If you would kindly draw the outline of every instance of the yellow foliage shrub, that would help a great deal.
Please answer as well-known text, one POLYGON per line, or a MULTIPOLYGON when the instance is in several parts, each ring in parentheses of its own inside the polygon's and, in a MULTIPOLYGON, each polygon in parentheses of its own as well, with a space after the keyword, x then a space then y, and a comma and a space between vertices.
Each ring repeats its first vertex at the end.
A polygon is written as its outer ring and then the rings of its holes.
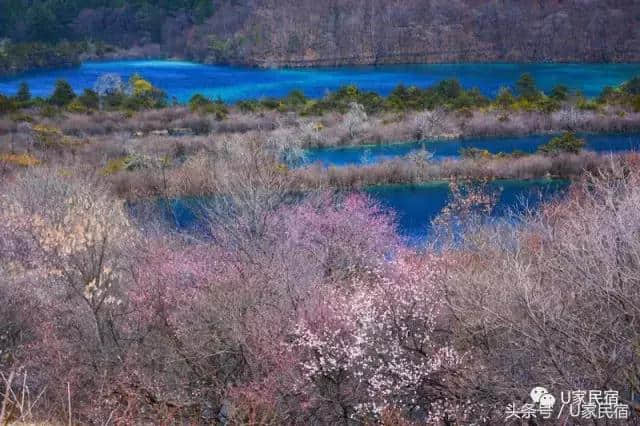
POLYGON ((134 81, 133 86, 133 91, 135 96, 143 96, 151 92, 153 88, 153 87, 150 82, 147 81, 143 79, 138 79, 134 81))
POLYGON ((44 146, 49 147, 61 144, 64 137, 60 129, 45 125, 39 124, 32 127, 38 142, 44 146))
POLYGON ((65 146, 78 145, 87 142, 85 141, 81 141, 65 136, 60 129, 50 126, 38 124, 38 125, 33 126, 33 130, 36 140, 42 147, 47 148, 57 147, 58 148, 65 146))
POLYGON ((79 100, 75 99, 67 106, 67 110, 70 112, 75 113, 87 113, 88 111, 87 107, 80 102, 79 100))
POLYGON ((23 153, 21 154, 0 154, 0 161, 5 162, 23 167, 27 167, 39 165, 42 162, 30 154, 23 153))
POLYGON ((289 169, 285 164, 281 164, 281 163, 276 165, 276 171, 277 173, 286 174, 289 170, 289 169))
POLYGON ((117 173, 125 169, 125 165, 126 157, 122 157, 115 159, 109 160, 106 166, 102 170, 102 174, 105 176, 109 176, 117 173))

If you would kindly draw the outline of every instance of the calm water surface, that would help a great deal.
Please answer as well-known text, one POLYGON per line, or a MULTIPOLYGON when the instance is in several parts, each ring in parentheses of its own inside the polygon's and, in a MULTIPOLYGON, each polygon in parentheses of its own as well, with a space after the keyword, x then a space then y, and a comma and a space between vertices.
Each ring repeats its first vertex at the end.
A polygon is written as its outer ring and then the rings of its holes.
POLYGON ((156 60, 152 61, 118 61, 86 63, 77 68, 30 72, 15 77, 0 79, 0 94, 16 94, 20 82, 27 81, 34 96, 49 96, 57 79, 66 79, 77 92, 87 88, 92 88, 97 78, 104 73, 117 73, 126 80, 135 73, 139 73, 179 101, 185 101, 195 93, 230 101, 271 96, 281 97, 294 89, 301 89, 310 97, 321 97, 328 91, 347 84, 355 84, 364 89, 386 94, 399 84, 427 87, 444 79, 456 78, 467 88, 478 87, 485 95, 494 96, 502 86, 512 86, 522 73, 529 72, 534 76, 541 88, 547 91, 557 84, 563 84, 573 89, 581 90, 586 96, 596 96, 606 85, 615 86, 640 73, 640 64, 459 64, 403 65, 294 69, 264 69, 241 67, 204 65, 189 62, 156 60))
MULTIPOLYGON (((428 240, 431 230, 431 222, 440 212, 450 199, 449 183, 445 182, 435 182, 416 185, 390 185, 370 187, 364 191, 384 207, 394 214, 400 234, 412 245, 417 245, 428 240)), ((569 181, 540 179, 524 181, 512 180, 500 180, 489 183, 486 189, 499 195, 498 202, 492 214, 492 218, 503 218, 527 209, 535 209, 540 203, 560 194, 568 187, 569 181)), ((178 199, 158 202, 159 211, 163 218, 175 229, 194 232, 206 232, 196 213, 200 206, 199 199, 178 199)), ((136 213, 136 205, 131 206, 134 216, 136 213)))
MULTIPOLYGON (((448 202, 450 198, 449 184, 445 182, 436 182, 416 185, 390 185, 370 187, 366 192, 395 214, 399 231, 413 246, 428 240, 431 232, 431 221, 435 219, 448 202)), ((535 210, 541 202, 548 201, 564 192, 569 187, 569 182, 563 180, 541 179, 524 181, 516 180, 497 180, 488 184, 487 190, 498 194, 498 200, 491 217, 495 219, 510 217, 529 209, 535 210)))
MULTIPOLYGON (((472 148, 485 149, 492 153, 510 153, 517 151, 532 153, 536 151, 540 145, 547 143, 554 136, 546 135, 533 135, 524 137, 479 138, 438 141, 423 141, 395 144, 373 145, 333 148, 321 148, 307 150, 304 157, 303 165, 321 163, 324 167, 373 164, 386 160, 404 156, 424 149, 433 155, 433 159, 459 158, 461 149, 472 148)), ((640 150, 640 134, 584 134, 580 136, 586 140, 587 144, 586 149, 598 152, 612 152, 635 151, 640 150)))

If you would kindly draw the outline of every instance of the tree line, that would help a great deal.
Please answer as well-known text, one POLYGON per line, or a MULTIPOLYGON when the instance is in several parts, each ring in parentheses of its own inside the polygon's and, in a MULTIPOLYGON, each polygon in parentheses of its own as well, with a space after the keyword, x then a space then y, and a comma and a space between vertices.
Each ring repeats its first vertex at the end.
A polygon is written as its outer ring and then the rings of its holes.
POLYGON ((214 12, 215 6, 213 0, 134 0, 130 1, 122 0, 3 0, 0 4, 0 39, 7 38, 17 42, 41 42, 54 43, 64 40, 80 40, 84 37, 77 29, 76 22, 82 11, 90 9, 120 9, 127 8, 133 23, 132 27, 147 30, 151 34, 159 34, 163 23, 166 18, 181 12, 186 13, 198 22, 202 22, 214 12))

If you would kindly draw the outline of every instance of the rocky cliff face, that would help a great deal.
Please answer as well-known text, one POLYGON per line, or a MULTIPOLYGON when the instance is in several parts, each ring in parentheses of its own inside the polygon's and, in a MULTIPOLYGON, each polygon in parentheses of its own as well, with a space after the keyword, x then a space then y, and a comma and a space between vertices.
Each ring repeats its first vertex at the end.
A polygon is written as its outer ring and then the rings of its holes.
POLYGON ((473 61, 604 62, 640 61, 640 1, 634 0, 247 0, 225 3, 204 25, 190 26, 173 22, 166 25, 163 32, 164 42, 174 54, 181 54, 202 60, 246 63, 261 66, 299 66, 473 61))

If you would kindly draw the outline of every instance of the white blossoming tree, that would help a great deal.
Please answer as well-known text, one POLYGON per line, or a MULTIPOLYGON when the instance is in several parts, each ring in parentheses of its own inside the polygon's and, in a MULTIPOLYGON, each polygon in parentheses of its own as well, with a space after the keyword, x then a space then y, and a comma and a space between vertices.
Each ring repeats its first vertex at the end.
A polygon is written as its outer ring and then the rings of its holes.
POLYGON ((324 417, 347 423, 379 417, 387 410, 402 411, 407 415, 425 420, 445 417, 450 410, 448 380, 461 365, 464 357, 437 335, 437 324, 440 313, 442 295, 433 284, 433 277, 440 272, 432 265, 406 258, 397 260, 354 280, 345 288, 334 289, 323 299, 328 302, 319 306, 298 325, 292 350, 301 352, 303 376, 299 389, 315 390, 313 401, 324 417))
POLYGON ((415 116, 415 137, 418 139, 423 139, 440 136, 446 131, 446 125, 445 121, 446 117, 444 110, 437 109, 439 110, 427 110, 420 113, 415 116))
POLYGON ((21 178, 2 200, 4 208, 0 214, 1 221, 12 226, 12 241, 7 239, 0 246, 24 248, 24 253, 19 256, 0 255, 0 271, 4 270, 13 283, 21 283, 22 295, 38 302, 38 313, 31 318, 37 338, 23 360, 32 370, 42 368, 46 374, 66 379, 77 386, 82 382, 87 382, 90 374, 107 375, 107 366, 117 362, 123 349, 119 322, 126 305, 125 294, 131 262, 131 248, 136 236, 128 222, 123 202, 112 199, 97 186, 66 182, 58 177, 29 175, 21 178))
POLYGON ((122 303, 118 298, 118 286, 126 261, 122 256, 120 243, 132 236, 122 202, 116 202, 98 194, 93 194, 88 191, 79 191, 66 200, 67 208, 61 223, 51 223, 38 217, 33 218, 37 226, 40 244, 50 265, 48 273, 64 284, 70 294, 83 298, 96 319, 97 333, 100 342, 104 343, 106 330, 100 315, 105 305, 122 303))
POLYGON ((344 119, 343 125, 347 130, 351 139, 355 138, 358 134, 364 130, 368 120, 368 117, 366 112, 364 106, 356 102, 352 102, 349 106, 349 111, 345 114, 344 119))

